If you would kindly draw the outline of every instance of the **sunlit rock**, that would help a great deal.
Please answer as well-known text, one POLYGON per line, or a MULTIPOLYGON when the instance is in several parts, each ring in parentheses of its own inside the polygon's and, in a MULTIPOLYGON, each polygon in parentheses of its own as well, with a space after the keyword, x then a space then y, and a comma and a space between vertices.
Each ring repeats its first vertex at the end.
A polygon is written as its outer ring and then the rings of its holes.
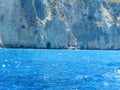
POLYGON ((10 0, 12 1, 4 0, 0 0, 0 46, 4 47, 29 48, 49 48, 47 49, 56 48, 65 49, 73 47, 75 48, 84 49, 119 49, 120 43, 119 44, 120 36, 120 3, 117 2, 113 0, 112 1, 108 0, 10 0))

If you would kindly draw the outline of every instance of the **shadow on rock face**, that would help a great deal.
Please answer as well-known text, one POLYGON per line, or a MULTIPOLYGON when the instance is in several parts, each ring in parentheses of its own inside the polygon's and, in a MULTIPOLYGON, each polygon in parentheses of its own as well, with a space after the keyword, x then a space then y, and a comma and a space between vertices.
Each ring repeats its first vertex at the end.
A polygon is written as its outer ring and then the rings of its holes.
POLYGON ((42 20, 46 17, 47 13, 46 10, 46 6, 43 4, 43 0, 34 0, 36 12, 37 16, 42 20))

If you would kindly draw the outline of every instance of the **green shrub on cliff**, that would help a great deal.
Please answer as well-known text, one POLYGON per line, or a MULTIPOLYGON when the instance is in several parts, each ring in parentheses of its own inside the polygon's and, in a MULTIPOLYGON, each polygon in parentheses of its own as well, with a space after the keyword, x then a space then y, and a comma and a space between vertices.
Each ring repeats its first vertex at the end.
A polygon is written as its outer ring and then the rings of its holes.
POLYGON ((107 2, 111 2, 120 3, 120 0, 106 0, 107 2))
POLYGON ((57 0, 51 0, 51 6, 53 7, 57 6, 56 5, 57 0))

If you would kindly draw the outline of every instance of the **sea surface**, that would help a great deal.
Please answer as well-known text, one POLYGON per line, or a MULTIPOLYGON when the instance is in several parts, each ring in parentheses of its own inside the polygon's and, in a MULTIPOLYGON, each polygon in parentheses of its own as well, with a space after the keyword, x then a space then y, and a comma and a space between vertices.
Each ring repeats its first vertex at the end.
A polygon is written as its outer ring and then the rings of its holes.
POLYGON ((120 90, 120 51, 112 51, 86 50, 44 50, 24 49, 0 49, 0 90, 120 90))

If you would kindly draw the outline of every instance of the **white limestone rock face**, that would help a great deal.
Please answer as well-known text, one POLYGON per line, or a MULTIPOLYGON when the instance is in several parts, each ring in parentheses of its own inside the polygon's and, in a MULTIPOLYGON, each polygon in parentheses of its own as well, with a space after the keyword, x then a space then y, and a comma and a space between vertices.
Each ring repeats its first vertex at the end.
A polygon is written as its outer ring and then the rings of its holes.
POLYGON ((3 45, 12 47, 10 46, 14 47, 17 43, 18 39, 17 31, 16 31, 14 26, 15 26, 13 22, 15 21, 12 19, 14 16, 13 12, 14 14, 14 0, 11 0, 11 2, 8 2, 8 0, 0 0, 0 29, 1 43, 3 45))
POLYGON ((52 49, 50 48, 65 49, 71 47, 75 47, 81 49, 120 49, 120 41, 119 43, 120 37, 120 4, 115 2, 109 2, 105 0, 9 0, 0 0, 0 46, 2 47, 25 48, 45 48, 52 49))

